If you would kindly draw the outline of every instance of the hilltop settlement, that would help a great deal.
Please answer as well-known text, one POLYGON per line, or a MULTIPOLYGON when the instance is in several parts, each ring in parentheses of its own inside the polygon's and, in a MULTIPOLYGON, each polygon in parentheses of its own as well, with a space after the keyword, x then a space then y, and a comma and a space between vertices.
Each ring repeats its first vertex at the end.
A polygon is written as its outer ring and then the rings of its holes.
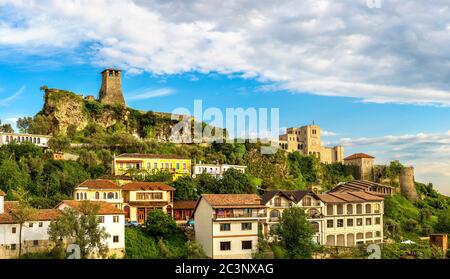
POLYGON ((102 83, 98 98, 43 86, 44 108, 35 117, 25 117, 17 120, 18 134, 9 125, 0 126, 0 258, 65 258, 73 256, 73 244, 78 245, 80 258, 202 258, 225 259, 280 258, 367 258, 371 252, 366 248, 373 243, 380 246, 382 258, 448 258, 447 236, 450 231, 450 199, 435 191, 432 184, 415 182, 413 166, 403 166, 398 160, 386 165, 376 164, 376 158, 363 152, 346 156, 343 146, 326 147, 321 142, 321 127, 316 124, 290 128, 279 139, 279 148, 275 154, 260 154, 261 143, 240 143, 227 139, 224 143, 200 144, 176 144, 169 141, 171 128, 175 123, 167 113, 138 111, 127 107, 123 96, 120 69, 106 69, 102 74, 102 83))

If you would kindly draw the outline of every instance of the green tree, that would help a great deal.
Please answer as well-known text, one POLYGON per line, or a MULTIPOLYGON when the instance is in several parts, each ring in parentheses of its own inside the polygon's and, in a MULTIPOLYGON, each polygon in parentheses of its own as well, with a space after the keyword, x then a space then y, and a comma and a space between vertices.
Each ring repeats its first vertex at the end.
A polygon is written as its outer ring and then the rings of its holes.
POLYGON ((20 132, 23 133, 28 133, 31 126, 33 122, 33 118, 31 117, 22 117, 24 118, 19 118, 16 123, 17 127, 18 127, 20 132))
POLYGON ((256 188, 247 175, 235 169, 231 168, 222 174, 222 177, 220 181, 220 185, 218 193, 237 194, 251 194, 256 193, 256 188))
POLYGON ((53 124, 50 118, 44 115, 37 115, 30 124, 28 133, 45 135, 51 134, 53 124))
POLYGON ((13 209, 12 214, 15 222, 19 224, 19 258, 21 258, 22 252, 22 236, 23 226, 25 222, 32 220, 33 216, 36 214, 36 210, 30 206, 30 200, 29 193, 22 187, 13 190, 13 195, 14 199, 18 202, 17 206, 13 209))
POLYGON ((99 220, 97 214, 99 210, 99 205, 88 201, 82 201, 76 209, 70 208, 63 209, 61 216, 54 221, 51 222, 48 232, 51 240, 59 244, 61 239, 71 243, 79 245, 81 256, 84 260, 95 253, 100 257, 105 258, 108 252, 108 247, 106 243, 106 240, 109 236, 104 227, 99 227, 99 220))
POLYGON ((14 160, 8 159, 3 161, 0 165, 0 184, 8 193, 8 191, 20 188, 26 189, 27 186, 30 180, 29 176, 27 172, 19 168, 18 164, 14 160))
POLYGON ((312 257, 312 253, 315 249, 315 245, 312 240, 314 233, 310 223, 306 218, 304 210, 298 207, 293 207, 285 210, 284 211, 279 224, 276 230, 276 233, 280 240, 281 246, 285 249, 287 258, 296 259, 304 259, 312 257))
POLYGON ((54 137, 49 140, 48 145, 50 149, 56 152, 61 152, 65 151, 70 148, 70 143, 71 143, 69 138, 64 136, 56 136, 58 137, 54 137))
POLYGON ((0 132, 9 133, 14 133, 14 129, 12 128, 11 124, 2 124, 2 122, 0 119, 0 132))
POLYGON ((435 232, 440 233, 445 233, 450 234, 450 209, 449 209, 442 211, 438 216, 438 220, 435 226, 435 232))
POLYGON ((189 176, 184 176, 179 178, 170 184, 176 189, 174 196, 175 200, 196 200, 199 198, 198 187, 195 180, 189 176))
POLYGON ((146 228, 145 229, 150 236, 161 237, 173 234, 177 230, 175 222, 171 216, 162 210, 158 209, 150 212, 147 217, 145 224, 146 228))
POLYGON ((185 248, 186 252, 185 258, 190 259, 206 259, 207 257, 203 249, 200 244, 196 243, 198 242, 188 240, 185 244, 185 248))

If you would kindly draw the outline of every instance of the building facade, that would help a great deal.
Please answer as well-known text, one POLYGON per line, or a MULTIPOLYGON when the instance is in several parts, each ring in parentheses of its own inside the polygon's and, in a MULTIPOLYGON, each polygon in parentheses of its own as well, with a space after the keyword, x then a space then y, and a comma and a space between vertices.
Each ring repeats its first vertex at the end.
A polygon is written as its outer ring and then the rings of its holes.
POLYGON ((259 196, 251 194, 205 194, 200 197, 193 212, 194 218, 195 239, 202 247, 208 257, 215 259, 251 259, 254 252, 256 252, 258 243, 258 225, 266 219, 266 213, 265 206, 261 204, 261 200, 259 196))
POLYGON ((1 132, 0 135, 0 146, 2 145, 9 144, 13 142, 15 142, 19 144, 21 143, 28 142, 32 143, 39 147, 46 148, 48 148, 48 141, 52 138, 51 136, 43 135, 24 134, 14 133, 5 133, 1 132))
POLYGON ((179 201, 174 201, 173 205, 174 209, 174 220, 175 220, 177 224, 187 224, 187 222, 191 220, 194 209, 197 202, 196 200, 181 200, 179 201))
POLYGON ((344 154, 344 147, 342 146, 326 147, 322 146, 321 139, 321 130, 320 126, 314 125, 310 125, 297 128, 288 128, 285 134, 280 136, 279 141, 279 147, 288 152, 293 152, 297 151, 304 155, 311 155, 316 157, 323 163, 328 163, 343 162, 344 154))
MULTIPOLYGON (((120 258, 125 255, 125 223, 124 212, 113 205, 107 202, 101 201, 89 201, 97 205, 99 209, 96 214, 99 220, 99 226, 106 229, 105 230, 109 235, 105 242, 109 249, 108 255, 111 256, 115 255, 120 258)), ((60 211, 69 208, 76 210, 78 209, 81 203, 80 201, 69 200, 65 200, 60 203, 56 208, 60 211)))
POLYGON ((194 178, 198 175, 206 173, 212 175, 216 177, 221 177, 223 173, 229 169, 234 169, 240 171, 241 173, 245 173, 247 167, 245 166, 236 165, 218 164, 203 164, 199 163, 201 164, 194 164, 193 166, 192 177, 195 177, 194 178))
POLYGON ((147 154, 122 154, 113 158, 113 175, 118 176, 129 176, 133 172, 142 173, 140 174, 150 173, 158 171, 166 171, 171 173, 175 179, 185 175, 191 176, 191 160, 177 155, 147 154))
POLYGON ((74 190, 73 198, 77 201, 87 200, 92 201, 102 201, 110 203, 120 209, 124 208, 123 207, 123 201, 121 187, 117 184, 110 180, 99 179, 95 180, 89 180, 85 181, 77 186, 74 190))
POLYGON ((347 165, 351 166, 355 166, 358 168, 359 172, 359 177, 356 179, 374 181, 374 161, 375 157, 362 153, 358 153, 352 155, 345 158, 344 159, 344 164, 347 165))
POLYGON ((122 186, 123 208, 126 220, 132 222, 137 222, 141 224, 145 222, 149 213, 154 210, 158 209, 162 210, 171 216, 173 216, 174 198, 174 194, 175 188, 163 183, 155 182, 132 182, 122 186))
POLYGON ((364 180, 354 180, 354 181, 343 183, 338 184, 336 187, 329 191, 329 193, 344 192, 348 192, 363 191, 373 195, 382 196, 382 197, 387 196, 392 196, 395 192, 395 188, 391 186, 373 182, 364 180))

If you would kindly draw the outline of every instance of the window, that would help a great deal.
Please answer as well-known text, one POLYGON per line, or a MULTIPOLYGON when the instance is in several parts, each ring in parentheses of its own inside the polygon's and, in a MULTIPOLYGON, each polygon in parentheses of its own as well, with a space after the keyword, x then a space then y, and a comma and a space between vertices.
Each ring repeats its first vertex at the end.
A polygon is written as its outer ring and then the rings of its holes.
POLYGON ((95 194, 95 199, 99 200, 100 198, 100 194, 101 193, 97 192, 95 194))
POLYGON ((227 223, 222 223, 224 224, 220 224, 220 231, 230 231, 231 227, 231 224, 227 223))
POLYGON ((380 213, 380 204, 375 204, 374 207, 374 213, 380 213))
POLYGON ((363 224, 363 219, 361 218, 357 218, 356 221, 356 225, 358 226, 362 226, 363 224))
POLYGON ((15 234, 17 229, 15 228, 17 227, 12 227, 12 234, 15 234))
POLYGON ((76 193, 76 199, 79 200, 80 200, 80 196, 79 193, 76 193))
POLYGON ((122 170, 123 170, 123 163, 120 163, 119 165, 119 169, 122 170))
POLYGON ((158 169, 158 163, 154 163, 154 169, 158 169))
POLYGON ((303 202, 303 205, 306 206, 311 206, 311 202, 312 204, 311 199, 310 197, 306 197, 303 202))
POLYGON ((180 168, 180 163, 176 163, 176 169, 179 170, 180 168))
POLYGON ((251 250, 252 248, 252 241, 242 241, 242 250, 251 250))
POLYGON ((119 221, 119 216, 113 216, 113 221, 114 223, 118 223, 119 221))
POLYGON ((337 207, 337 213, 338 215, 342 215, 343 213, 343 205, 342 204, 338 204, 337 207))
POLYGON ((39 222, 39 227, 43 227, 43 222, 39 222))
POLYGON ((30 228, 33 228, 34 224, 30 222, 29 225, 30 228))
POLYGON ((357 210, 357 214, 362 214, 362 206, 363 205, 359 204, 357 206, 356 212, 357 210))
POLYGON ((380 217, 376 217, 375 220, 375 224, 378 225, 381 223, 381 218, 380 217))
POLYGON ((16 250, 16 244, 11 244, 11 250, 14 250, 12 251, 16 250))
POLYGON ((381 231, 376 231, 375 233, 376 237, 381 237, 381 231))
POLYGON ((113 236, 113 243, 118 243, 119 241, 119 236, 113 236))
POLYGON ((366 218, 366 226, 368 226, 372 225, 372 218, 366 218))
POLYGON ((353 214, 353 205, 352 204, 348 204, 347 207, 347 214, 349 215, 353 214))
POLYGON ((147 164, 147 169, 151 169, 151 163, 149 161, 147 164))
POLYGON ((342 219, 338 219, 337 222, 337 227, 340 228, 344 227, 344 220, 342 219))
POLYGON ((252 230, 252 223, 242 223, 241 225, 241 229, 244 230, 252 230))
POLYGON ((327 215, 333 215, 333 205, 327 205, 327 215))
POLYGON ((107 195, 107 198, 110 199, 114 199, 114 193, 113 192, 109 192, 107 195))
POLYGON ((33 240, 33 246, 38 246, 39 244, 39 240, 33 240))
POLYGON ((354 223, 354 220, 352 219, 347 219, 347 227, 353 227, 354 223))
POLYGON ((334 226, 334 221, 332 220, 327 220, 327 228, 333 228, 334 226))
POLYGON ((220 242, 220 250, 223 251, 227 251, 231 250, 231 242, 227 241, 228 242, 220 242))
POLYGON ((98 219, 99 223, 104 223, 105 219, 104 220, 104 216, 99 216, 98 219))
POLYGON ((276 207, 280 207, 281 205, 281 198, 277 197, 276 199, 275 197, 275 205, 276 207))
POLYGON ((161 192, 158 192, 154 193, 137 193, 136 196, 137 200, 162 200, 163 198, 163 193, 161 192))
POLYGON ((367 213, 371 213, 371 205, 370 204, 366 204, 365 207, 365 211, 366 215, 367 213))

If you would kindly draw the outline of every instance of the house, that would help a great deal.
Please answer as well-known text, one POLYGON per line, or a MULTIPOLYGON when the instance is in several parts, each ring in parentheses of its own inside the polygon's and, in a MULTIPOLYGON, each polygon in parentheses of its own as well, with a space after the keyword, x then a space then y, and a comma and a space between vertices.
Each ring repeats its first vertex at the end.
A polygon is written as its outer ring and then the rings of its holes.
POLYGON ((344 157, 344 147, 340 146, 328 147, 322 146, 321 137, 321 127, 317 125, 309 125, 297 128, 293 127, 286 130, 286 134, 281 135, 279 138, 279 147, 288 152, 299 152, 304 155, 312 155, 319 159, 320 162, 325 163, 329 163, 342 162, 344 157))
POLYGON ((218 164, 203 164, 199 163, 201 164, 194 164, 193 167, 193 171, 192 175, 195 179, 196 176, 204 173, 212 175, 216 177, 221 177, 223 173, 229 169, 235 169, 241 172, 241 173, 245 173, 247 167, 245 166, 236 165, 218 164))
POLYGON ((214 259, 248 259, 252 258, 252 253, 256 252, 258 243, 258 227, 259 223, 264 221, 267 213, 264 205, 261 204, 261 199, 258 195, 250 194, 203 194, 197 202, 193 213, 194 219, 195 239, 203 248, 207 256, 214 259))
POLYGON ((350 166, 354 166, 358 167, 359 175, 358 179, 365 180, 369 180, 373 181, 374 179, 374 163, 375 157, 372 156, 367 154, 362 153, 358 153, 352 155, 345 158, 344 159, 344 164, 350 166))
POLYGON ((383 243, 383 223, 384 201, 383 197, 378 196, 362 191, 354 191, 350 192, 336 192, 316 195, 324 205, 324 222, 323 233, 325 242, 324 245, 331 246, 354 246, 360 244, 379 243, 383 243))
POLYGON ((163 183, 157 182, 132 182, 125 185, 121 188, 123 200, 123 209, 125 212, 125 218, 129 221, 136 221, 141 224, 145 222, 149 213, 153 210, 160 209, 166 212, 173 217, 173 209, 174 205, 173 202, 175 188, 163 183))
POLYGON ((264 225, 264 231, 265 235, 271 236, 275 229, 278 225, 284 210, 294 206, 300 207, 304 209, 315 233, 313 237, 313 241, 319 244, 324 244, 324 237, 323 233, 324 221, 323 217, 324 205, 315 193, 308 191, 294 190, 296 191, 278 190, 273 191, 269 191, 264 194, 262 198, 262 202, 267 208, 267 221, 264 225))
POLYGON ((85 181, 77 186, 74 190, 74 200, 79 201, 85 200, 96 201, 104 201, 112 204, 121 210, 123 207, 123 200, 121 191, 121 187, 112 180, 100 179, 95 180, 89 180, 85 181))
POLYGON ((395 192, 395 188, 391 186, 364 180, 355 180, 353 181, 339 184, 328 193, 347 192, 364 191, 374 195, 382 196, 392 196, 395 192))
POLYGON ((191 219, 193 211, 197 202, 196 200, 177 200, 179 201, 174 201, 173 206, 173 213, 174 219, 177 223, 178 224, 185 224, 191 219))
POLYGON ((39 147, 46 148, 48 148, 48 141, 53 137, 45 135, 26 134, 12 133, 8 133, 0 132, 0 146, 2 145, 9 144, 13 142, 15 142, 19 144, 21 143, 28 142, 32 143, 39 147))
MULTIPOLYGON (((109 236, 106 241, 106 243, 109 249, 109 255, 115 255, 118 257, 123 257, 125 254, 125 216, 124 212, 112 204, 107 202, 101 201, 90 201, 99 206, 99 211, 96 213, 99 219, 100 227, 104 227, 109 236)), ((66 208, 79 209, 81 202, 72 200, 63 200, 56 208, 60 211, 66 208)))
MULTIPOLYGON (((22 254, 34 252, 46 252, 51 250, 55 245, 49 240, 48 229, 50 222, 56 219, 60 215, 60 211, 55 209, 42 209, 40 210, 36 210, 30 221, 24 222, 22 229, 22 254)), ((17 202, 12 202, 4 201, 5 193, 0 190, 0 259, 6 259, 17 258, 19 254, 19 244, 20 224, 18 224, 14 216, 14 212, 17 206, 17 202)))
POLYGON ((191 176, 191 160, 178 155, 168 154, 122 154, 118 156, 114 156, 113 161, 113 175, 120 176, 129 176, 134 171, 144 175, 147 173, 151 173, 157 171, 167 171, 173 174, 174 179, 186 175, 191 176))

